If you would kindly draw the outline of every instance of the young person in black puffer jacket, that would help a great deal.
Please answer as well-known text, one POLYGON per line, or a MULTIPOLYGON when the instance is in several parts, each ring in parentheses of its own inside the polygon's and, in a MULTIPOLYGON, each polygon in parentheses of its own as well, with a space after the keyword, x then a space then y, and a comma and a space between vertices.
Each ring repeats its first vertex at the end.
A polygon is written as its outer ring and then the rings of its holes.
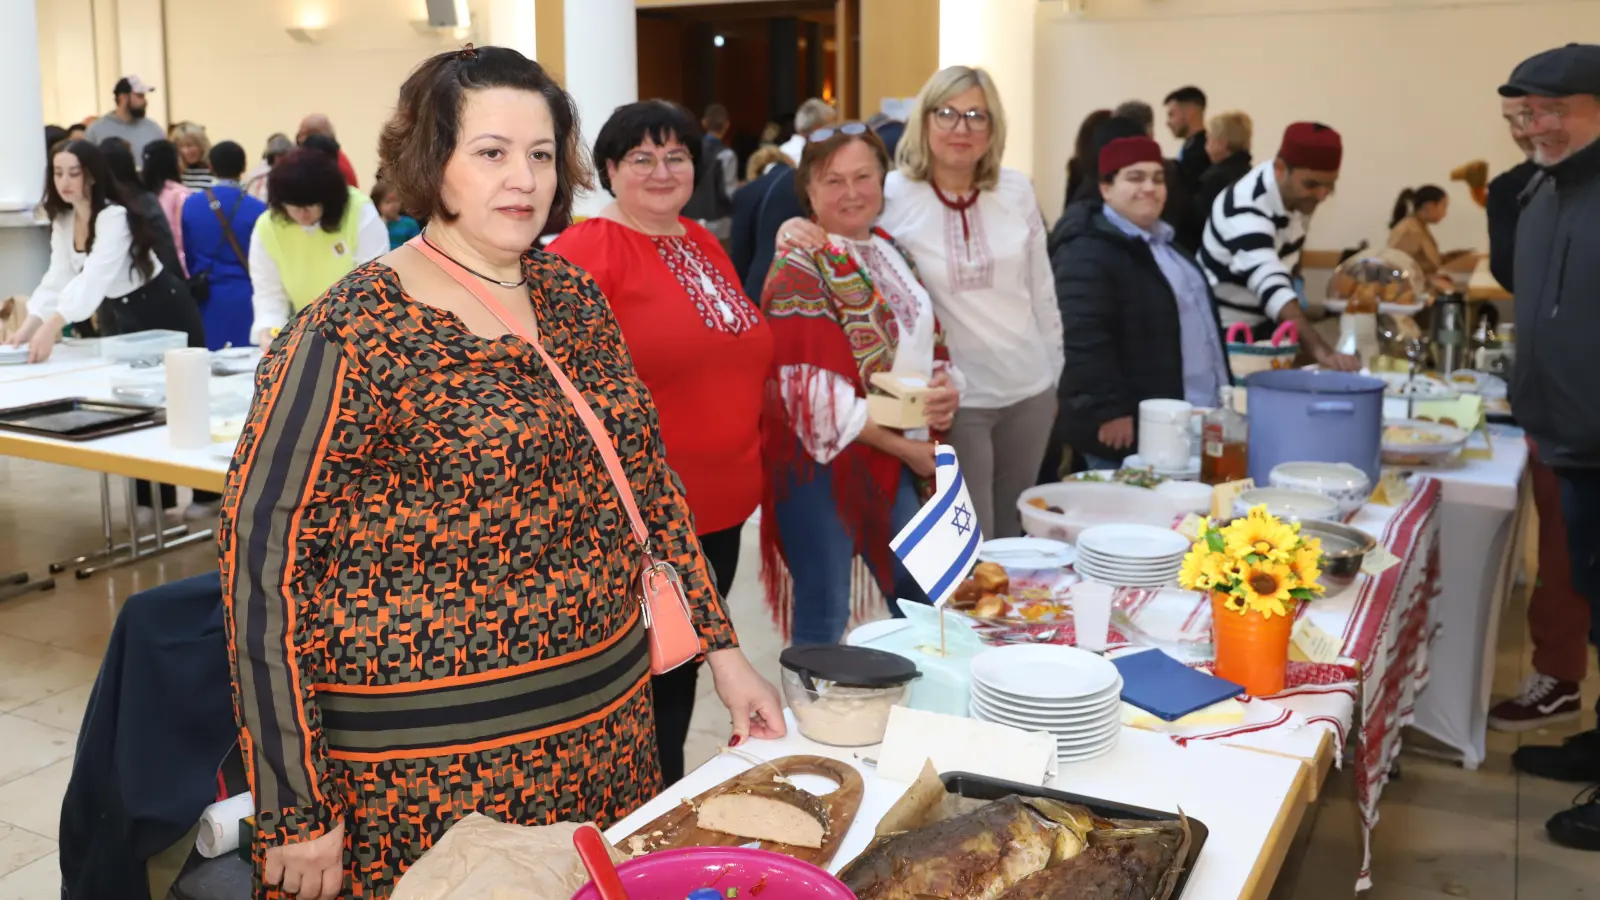
POLYGON ((1154 398, 1184 399, 1198 406, 1215 406, 1219 389, 1230 381, 1216 306, 1206 280, 1189 254, 1173 245, 1171 226, 1159 218, 1167 197, 1165 169, 1158 144, 1146 137, 1130 137, 1110 141, 1098 156, 1102 199, 1074 202, 1057 228, 1058 242, 1052 259, 1065 336, 1065 366, 1059 387, 1060 410, 1055 436, 1087 457, 1091 467, 1112 467, 1135 450, 1138 402, 1154 398))

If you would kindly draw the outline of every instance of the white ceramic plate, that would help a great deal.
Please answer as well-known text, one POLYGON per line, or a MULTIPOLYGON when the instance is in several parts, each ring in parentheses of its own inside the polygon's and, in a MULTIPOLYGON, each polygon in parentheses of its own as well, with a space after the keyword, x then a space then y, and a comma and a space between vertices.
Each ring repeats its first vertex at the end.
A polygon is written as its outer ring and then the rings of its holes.
POLYGON ((1456 389, 1468 393, 1479 393, 1486 399, 1504 399, 1508 392, 1507 382, 1502 378, 1493 374, 1474 370, 1457 370, 1449 375, 1446 380, 1456 389))
POLYGON ((1097 575, 1084 573, 1084 580, 1090 582, 1104 584, 1114 587, 1122 587, 1155 590, 1175 586, 1176 576, 1159 580, 1138 580, 1122 577, 1097 575))
POLYGON ((1435 377, 1423 374, 1413 376, 1408 373, 1379 371, 1370 373, 1370 377, 1378 378, 1387 384, 1386 395, 1392 397, 1420 399, 1452 399, 1459 396, 1460 391, 1455 387, 1435 377))
POLYGON ((1177 532, 1156 526, 1119 524, 1093 527, 1085 530, 1078 541, 1081 554, 1090 554, 1100 557, 1112 557, 1130 560, 1165 560, 1185 554, 1190 546, 1189 540, 1177 532))
POLYGON ((864 646, 876 639, 905 630, 911 627, 911 622, 906 619, 889 618, 864 624, 849 633, 846 639, 847 644, 853 646, 864 646))
POLYGON ((1092 698, 1079 704, 1075 701, 1073 706, 1047 706, 1006 697, 974 683, 972 693, 974 705, 981 705, 986 709, 1010 715, 1068 726, 1090 722, 1118 709, 1120 705, 1120 684, 1116 690, 1092 698))
POLYGON ((1065 724, 1043 721, 1034 717, 1001 711, 974 702, 971 708, 974 717, 1033 731, 1044 731, 1057 737, 1058 742, 1087 743, 1102 737, 1110 728, 1121 724, 1120 710, 1114 709, 1109 713, 1082 722, 1065 724))
POLYGON ((1233 512, 1236 517, 1246 515, 1254 506, 1265 505, 1270 515, 1283 519, 1333 519, 1338 516, 1339 506, 1336 501, 1322 494, 1309 491, 1280 488, 1258 488, 1241 493, 1236 499, 1233 512))
POLYGON ((1120 736, 1120 729, 1111 736, 1107 743, 1103 746, 1077 753, 1069 754, 1058 754, 1057 761, 1060 764, 1089 761, 1105 755, 1116 746, 1120 736))
POLYGON ((1398 464, 1408 460, 1422 460, 1437 461, 1454 453, 1464 447, 1469 437, 1467 432, 1457 427, 1423 420, 1390 420, 1384 422, 1382 449, 1385 462, 1393 461, 1398 464), (1396 443, 1392 430, 1401 428, 1436 437, 1435 443, 1396 443))
POLYGON ((1091 717, 1100 713, 1115 702, 1120 702, 1120 695, 1123 685, 1119 675, 1117 681, 1101 691, 1084 697, 1067 700, 1042 700, 1038 698, 1022 698, 994 689, 975 679, 973 683, 973 693, 982 695, 986 701, 992 701, 991 705, 1002 705, 1021 714, 1050 716, 1069 719, 1091 717))
POLYGON ((1165 477, 1183 480, 1198 477, 1201 467, 1201 459, 1199 455, 1192 455, 1187 466, 1180 468, 1168 468, 1155 466, 1146 462, 1136 452, 1123 460, 1123 468, 1144 468, 1148 466, 1157 474, 1165 477))
POLYGON ((26 345, 19 347, 0 347, 0 365, 25 364, 28 358, 29 349, 26 345))
POLYGON ((1180 572, 1178 568, 1150 573, 1122 573, 1102 570, 1092 567, 1078 569, 1079 575, 1085 579, 1122 586, 1136 587, 1149 586, 1166 586, 1175 580, 1180 572))
POLYGON ((1063 568, 1072 564, 1077 558, 1078 552, 1071 544, 1046 538, 1026 537, 986 540, 980 547, 978 554, 980 560, 995 563, 1014 570, 1031 570, 1063 568))
POLYGON ((1144 571, 1160 571, 1175 566, 1180 566, 1187 550, 1184 554, 1176 554, 1165 558, 1150 560, 1099 556, 1091 554, 1084 554, 1079 557, 1079 564, 1086 564, 1097 568, 1131 572, 1144 571))
POLYGON ((1120 677, 1115 665, 1091 652, 1072 647, 1040 644, 1022 644, 997 647, 986 651, 974 658, 971 666, 974 679, 1009 695, 1054 700, 1070 700, 1094 695, 1114 686, 1120 677))

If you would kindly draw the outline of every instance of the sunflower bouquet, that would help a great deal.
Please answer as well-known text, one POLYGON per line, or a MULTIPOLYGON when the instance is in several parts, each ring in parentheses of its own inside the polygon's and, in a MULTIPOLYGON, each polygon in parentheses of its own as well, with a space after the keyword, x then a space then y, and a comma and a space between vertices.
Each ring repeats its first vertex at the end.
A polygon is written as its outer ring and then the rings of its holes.
POLYGON ((1322 552, 1319 539, 1302 535, 1299 523, 1287 524, 1267 513, 1265 505, 1252 508, 1247 515, 1219 528, 1208 519, 1202 521, 1198 539, 1184 559, 1178 582, 1186 589, 1204 591, 1221 598, 1226 609, 1242 615, 1252 610, 1267 618, 1290 615, 1297 602, 1309 600, 1326 592, 1320 581, 1322 552))

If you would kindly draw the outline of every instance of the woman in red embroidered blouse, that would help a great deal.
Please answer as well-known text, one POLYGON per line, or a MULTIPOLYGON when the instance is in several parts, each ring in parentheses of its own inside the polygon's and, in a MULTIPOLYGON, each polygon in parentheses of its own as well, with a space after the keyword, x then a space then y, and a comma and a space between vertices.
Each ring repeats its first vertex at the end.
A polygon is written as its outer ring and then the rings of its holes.
MULTIPOLYGON (((703 226, 679 215, 694 189, 701 139, 698 126, 686 109, 664 101, 645 101, 620 107, 598 133, 593 154, 601 183, 616 199, 600 215, 564 231, 548 248, 589 273, 611 303, 637 370, 655 400, 668 463, 681 480, 704 552, 724 598, 732 584, 739 555, 741 527, 760 503, 763 485, 759 427, 764 381, 772 356, 772 337, 756 305, 743 295, 737 274, 721 245, 703 226)), ((685 666, 654 679, 655 709, 663 771, 669 784, 683 777, 683 749, 696 697, 697 666, 685 666)))

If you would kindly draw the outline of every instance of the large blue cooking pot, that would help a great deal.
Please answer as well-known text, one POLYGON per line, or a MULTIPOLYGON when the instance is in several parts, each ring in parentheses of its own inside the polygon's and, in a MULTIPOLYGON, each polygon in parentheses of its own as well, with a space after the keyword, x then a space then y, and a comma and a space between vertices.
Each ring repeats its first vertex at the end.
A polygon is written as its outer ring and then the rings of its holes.
POLYGON ((1350 463, 1365 472, 1375 486, 1380 479, 1382 422, 1385 381, 1365 376, 1316 370, 1273 370, 1254 373, 1246 378, 1249 421, 1249 474, 1258 486, 1268 486, 1271 469, 1284 462, 1306 461, 1350 463))

